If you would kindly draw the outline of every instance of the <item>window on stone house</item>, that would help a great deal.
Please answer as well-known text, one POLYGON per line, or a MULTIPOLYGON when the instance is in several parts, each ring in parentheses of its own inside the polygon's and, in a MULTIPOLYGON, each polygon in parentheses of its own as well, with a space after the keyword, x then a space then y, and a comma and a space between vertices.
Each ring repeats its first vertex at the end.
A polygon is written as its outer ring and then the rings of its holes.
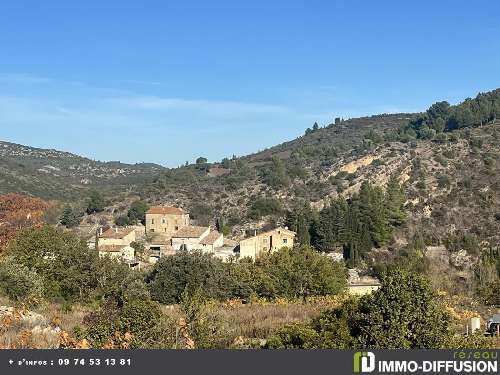
POLYGON ((287 239, 285 237, 283 240, 283 243, 287 244, 285 243, 287 243, 287 239))
POLYGON ((166 219, 164 218, 162 218, 162 224, 165 224, 166 223, 166 219))
POLYGON ((151 224, 154 225, 154 219, 151 219, 151 224))

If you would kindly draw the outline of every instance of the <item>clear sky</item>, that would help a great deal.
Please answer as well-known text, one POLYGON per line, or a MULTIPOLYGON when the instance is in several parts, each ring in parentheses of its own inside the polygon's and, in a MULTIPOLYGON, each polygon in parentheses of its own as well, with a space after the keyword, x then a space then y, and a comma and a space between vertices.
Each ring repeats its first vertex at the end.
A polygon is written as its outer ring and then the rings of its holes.
POLYGON ((379 113, 423 110, 437 100, 457 101, 500 86, 500 1, 270 1, 89 1, 17 1, 2 2, 0 13, 0 139, 41 147, 57 148, 101 160, 148 161, 173 167, 202 155, 213 162, 227 156, 251 153, 296 137, 315 121, 324 126, 337 116, 348 117, 379 113))

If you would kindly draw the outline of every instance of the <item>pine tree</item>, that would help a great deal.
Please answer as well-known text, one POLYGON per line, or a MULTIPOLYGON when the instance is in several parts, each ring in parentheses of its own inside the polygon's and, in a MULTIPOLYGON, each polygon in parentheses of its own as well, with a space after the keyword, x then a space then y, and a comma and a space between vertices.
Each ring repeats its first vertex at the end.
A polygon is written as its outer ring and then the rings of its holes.
POLYGON ((393 226, 398 226, 404 223, 406 219, 406 214, 404 211, 404 204, 406 200, 404 190, 400 184, 396 176, 393 175, 389 180, 386 189, 385 200, 385 204, 387 208, 387 212, 389 224, 393 226))
POLYGON ((297 231, 297 239, 300 245, 310 245, 310 241, 309 226, 306 217, 302 214, 298 216, 297 231))

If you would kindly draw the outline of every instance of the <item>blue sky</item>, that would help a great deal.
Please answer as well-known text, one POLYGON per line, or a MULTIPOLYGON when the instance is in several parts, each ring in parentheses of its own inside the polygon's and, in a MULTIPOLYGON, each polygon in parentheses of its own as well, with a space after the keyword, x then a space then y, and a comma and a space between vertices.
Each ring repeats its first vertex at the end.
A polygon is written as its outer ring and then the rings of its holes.
POLYGON ((500 86, 500 3, 496 1, 453 2, 449 1, 204 1, 18 1, 4 2, 0 13, 0 139, 41 147, 62 149, 100 160, 144 161, 176 166, 203 154, 212 162, 227 156, 251 153, 296 137, 315 121, 323 126, 337 116, 352 117, 376 113, 425 110, 432 102, 443 99, 454 103, 468 97, 500 86))

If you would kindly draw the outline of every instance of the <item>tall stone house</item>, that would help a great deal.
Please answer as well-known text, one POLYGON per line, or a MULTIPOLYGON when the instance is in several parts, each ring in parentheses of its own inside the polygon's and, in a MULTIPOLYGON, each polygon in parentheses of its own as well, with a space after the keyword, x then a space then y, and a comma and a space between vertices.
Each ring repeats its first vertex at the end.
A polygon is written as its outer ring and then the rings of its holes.
POLYGON ((272 253, 284 247, 289 248, 293 248, 296 233, 286 228, 279 227, 272 230, 262 233, 256 235, 241 241, 239 245, 240 259, 242 258, 249 257, 255 260, 260 255, 264 253, 272 253))
POLYGON ((152 207, 145 213, 146 229, 146 233, 149 235, 157 236, 165 240, 169 240, 181 227, 189 226, 190 222, 189 214, 185 212, 181 209, 176 207, 152 207))

